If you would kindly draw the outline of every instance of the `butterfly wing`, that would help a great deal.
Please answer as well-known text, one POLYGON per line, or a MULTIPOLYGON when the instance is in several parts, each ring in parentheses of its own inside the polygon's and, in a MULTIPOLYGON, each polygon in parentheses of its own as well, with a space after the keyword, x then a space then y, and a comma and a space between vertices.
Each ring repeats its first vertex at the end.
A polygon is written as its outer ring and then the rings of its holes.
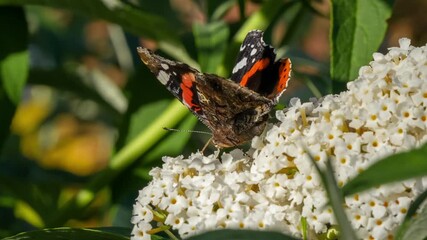
POLYGON ((253 92, 253 91, 234 82, 212 74, 204 74, 189 66, 183 63, 172 61, 164 58, 153 53, 147 49, 139 47, 138 52, 141 59, 167 89, 185 105, 212 131, 214 143, 219 147, 225 147, 236 146, 253 138, 253 136, 261 134, 267 122, 269 112, 274 101, 253 92))
POLYGON ((261 95, 276 101, 282 92, 286 90, 287 84, 290 77, 291 63, 289 59, 281 59, 275 63, 276 54, 274 48, 263 41, 263 32, 259 30, 253 30, 248 33, 241 46, 236 62, 236 64, 232 71, 231 80, 256 92, 261 95))
POLYGON ((163 85, 178 99, 206 124, 206 118, 202 108, 201 107, 195 83, 196 81, 196 76, 200 74, 200 72, 184 63, 172 61, 155 54, 146 48, 138 47, 137 50, 140 57, 143 62, 163 85))

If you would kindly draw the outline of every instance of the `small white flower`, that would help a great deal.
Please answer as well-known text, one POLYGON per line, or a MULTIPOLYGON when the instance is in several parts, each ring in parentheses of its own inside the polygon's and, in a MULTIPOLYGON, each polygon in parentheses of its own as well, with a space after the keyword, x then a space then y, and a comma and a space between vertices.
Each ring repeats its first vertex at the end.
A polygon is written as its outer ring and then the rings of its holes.
POLYGON ((169 214, 166 219, 165 222, 165 224, 169 225, 176 229, 179 229, 184 223, 184 216, 186 215, 179 215, 169 214))
POLYGON ((412 201, 412 199, 408 197, 401 197, 396 200, 390 203, 390 209, 397 221, 402 221, 406 215, 407 212, 412 201))
POLYGON ((284 174, 276 174, 272 176, 272 177, 268 179, 264 185, 262 185, 262 190, 265 191, 265 194, 268 198, 276 200, 280 200, 281 198, 282 202, 287 195, 287 190, 284 185, 287 181, 288 179, 286 175, 284 174))
POLYGON ((410 46, 411 40, 407 38, 402 38, 400 39, 399 40, 399 44, 401 49, 406 50, 410 49, 410 46))
POLYGON ((151 222, 153 219, 153 214, 151 210, 145 205, 140 204, 142 203, 137 202, 134 206, 133 211, 133 215, 131 221, 132 224, 136 224, 142 221, 145 222, 151 222))
POLYGON ((148 231, 152 229, 152 225, 146 222, 140 222, 136 224, 135 224, 131 233, 131 239, 134 240, 151 240, 151 235, 147 233, 148 231))
POLYGON ((186 219, 186 220, 179 229, 179 234, 183 237, 189 237, 197 232, 198 229, 204 229, 203 217, 190 217, 186 219))
POLYGON ((176 192, 171 192, 170 194, 162 199, 158 206, 163 210, 166 210, 172 214, 176 215, 180 213, 180 212, 188 207, 188 199, 187 199, 183 196, 178 195, 176 192))
POLYGON ((359 209, 354 209, 354 210, 349 213, 348 212, 348 217, 353 227, 357 230, 359 230, 361 228, 365 228, 367 224, 368 218, 368 217, 364 212, 357 210, 359 209))

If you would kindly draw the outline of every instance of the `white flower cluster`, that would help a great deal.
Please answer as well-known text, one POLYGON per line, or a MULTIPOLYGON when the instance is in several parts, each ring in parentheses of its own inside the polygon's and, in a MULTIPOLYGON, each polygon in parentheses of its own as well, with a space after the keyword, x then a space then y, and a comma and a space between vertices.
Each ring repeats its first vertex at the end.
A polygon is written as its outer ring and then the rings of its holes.
MULTIPOLYGON (((276 230, 297 236, 301 235, 301 219, 307 220, 311 240, 336 225, 332 210, 327 205, 328 200, 318 175, 305 149, 309 151, 319 166, 323 167, 327 158, 331 158, 338 184, 342 185, 376 161, 388 155, 412 148, 427 141, 427 46, 417 48, 410 45, 410 39, 400 39, 400 48, 391 48, 386 55, 375 53, 373 63, 360 69, 358 80, 348 83, 348 91, 303 104, 297 99, 293 99, 288 109, 276 113, 279 123, 271 126, 262 136, 255 137, 249 150, 250 160, 238 149, 221 155, 221 162, 215 155, 205 156, 196 152, 187 159, 165 157, 162 168, 155 168, 149 174, 154 178, 139 194, 134 207, 132 239, 150 239, 150 235, 168 228, 176 230, 182 238, 208 230, 222 228, 243 228, 276 230)), ((400 224, 414 198, 427 187, 426 178, 379 187, 344 199, 348 216, 359 236, 364 239, 392 239, 394 231, 400 224)))

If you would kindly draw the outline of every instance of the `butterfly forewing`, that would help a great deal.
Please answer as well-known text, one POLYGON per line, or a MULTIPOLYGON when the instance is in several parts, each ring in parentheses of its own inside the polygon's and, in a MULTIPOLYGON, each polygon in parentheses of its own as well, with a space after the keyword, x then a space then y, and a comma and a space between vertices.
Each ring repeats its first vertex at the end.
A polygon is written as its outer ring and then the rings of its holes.
POLYGON ((192 111, 198 116, 203 117, 203 111, 200 104, 195 83, 197 74, 201 74, 197 70, 191 67, 186 64, 169 60, 155 54, 146 48, 138 47, 137 50, 141 59, 161 83, 177 98, 192 111))

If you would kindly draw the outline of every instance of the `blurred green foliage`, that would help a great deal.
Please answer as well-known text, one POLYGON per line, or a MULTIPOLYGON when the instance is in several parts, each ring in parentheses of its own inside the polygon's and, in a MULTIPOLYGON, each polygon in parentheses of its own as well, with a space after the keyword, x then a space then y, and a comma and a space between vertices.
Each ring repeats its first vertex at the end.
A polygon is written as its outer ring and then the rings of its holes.
MULTIPOLYGON (((354 79, 360 66, 367 64, 373 52, 384 46, 388 19, 391 15, 394 1, 388 0, 323 1, 319 0, 266 0, 262 1, 228 0, 173 1, 65 0, 0 0, 0 115, 0 238, 22 233, 8 239, 58 239, 51 236, 52 231, 27 232, 34 229, 54 228, 58 234, 69 239, 129 239, 132 206, 137 193, 149 180, 148 173, 152 167, 161 164, 161 156, 190 153, 203 146, 206 137, 164 131, 163 126, 184 129, 204 129, 190 113, 161 86, 139 60, 135 50, 139 44, 159 50, 161 55, 184 62, 205 72, 228 76, 233 67, 238 48, 249 30, 260 29, 265 31, 265 42, 273 44, 279 57, 287 56, 293 60, 293 78, 282 104, 294 95, 306 99, 342 90, 343 83, 354 79), (97 230, 58 228, 64 226, 79 227, 112 225, 118 228, 97 230), (37 96, 43 100, 34 103, 33 96, 37 96)), ((395 175, 368 177, 370 186, 426 173, 423 168, 422 173, 408 171, 404 177, 395 175)), ((361 183, 356 180, 344 188, 346 193, 360 190, 361 183)), ((419 162, 420 152, 413 152, 413 160, 419 162)), ((254 233, 241 233, 242 238, 249 239, 254 233)), ((206 235, 212 238, 224 233, 219 232, 206 235)), ((332 193, 341 191, 331 185, 332 193)), ((265 233, 266 239, 273 233, 265 233)))

